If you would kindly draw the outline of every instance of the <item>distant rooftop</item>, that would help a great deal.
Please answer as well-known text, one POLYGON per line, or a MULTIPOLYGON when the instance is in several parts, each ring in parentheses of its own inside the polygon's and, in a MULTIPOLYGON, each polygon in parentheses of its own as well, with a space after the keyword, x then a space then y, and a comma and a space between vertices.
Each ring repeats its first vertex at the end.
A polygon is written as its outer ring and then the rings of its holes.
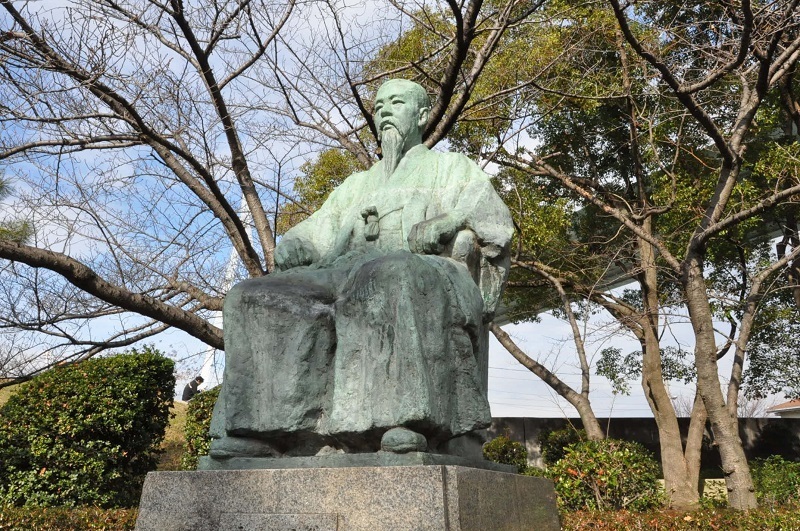
POLYGON ((776 413, 794 410, 800 410, 800 399, 795 399, 787 402, 776 405, 771 407, 767 409, 767 412, 776 413))

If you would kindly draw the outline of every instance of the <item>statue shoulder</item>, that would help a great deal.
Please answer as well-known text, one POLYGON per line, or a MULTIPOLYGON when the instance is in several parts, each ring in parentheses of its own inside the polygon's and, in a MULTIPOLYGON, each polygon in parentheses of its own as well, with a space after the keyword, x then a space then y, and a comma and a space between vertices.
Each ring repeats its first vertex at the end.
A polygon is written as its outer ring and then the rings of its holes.
POLYGON ((369 170, 354 173, 344 179, 331 193, 325 203, 336 204, 347 202, 362 192, 369 181, 369 170))
POLYGON ((463 154, 456 152, 448 152, 438 152, 440 172, 450 174, 470 181, 475 180, 490 182, 491 177, 482 170, 475 161, 463 154))

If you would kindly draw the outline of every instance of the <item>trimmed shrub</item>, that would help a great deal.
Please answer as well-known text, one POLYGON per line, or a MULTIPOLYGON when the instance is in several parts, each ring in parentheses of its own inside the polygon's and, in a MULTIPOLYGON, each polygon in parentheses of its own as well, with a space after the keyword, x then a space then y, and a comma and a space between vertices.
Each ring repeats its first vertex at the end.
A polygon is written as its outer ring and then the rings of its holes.
POLYGON ((85 530, 100 531, 125 531, 134 529, 138 511, 134 509, 101 509, 94 507, 66 508, 18 507, 0 506, 0 530, 32 530, 65 531, 85 530))
POLYGON ((658 506, 662 503, 662 496, 658 485, 659 466, 647 450, 637 443, 609 439, 601 441, 584 441, 567 447, 565 456, 548 469, 548 474, 554 481, 560 507, 565 510, 593 510, 628 509, 636 511, 646 510, 658 506))
POLYGON ((774 455, 764 460, 758 459, 752 463, 752 473, 758 499, 760 503, 781 504, 788 504, 800 500, 800 462, 787 461, 779 455, 774 455))
POLYGON ((196 395, 188 402, 187 415, 185 427, 186 450, 181 459, 181 470, 196 470, 198 463, 198 457, 208 455, 211 438, 209 432, 212 413, 220 391, 220 385, 207 391, 202 392, 196 395))
POLYGON ((79 364, 53 369, 23 385, 0 410, 0 503, 11 505, 65 506, 92 505, 103 507, 132 506, 137 504, 145 474, 156 467, 160 444, 167 424, 174 390, 173 362, 148 346, 140 351, 134 349, 123 355, 88 360, 79 364))
POLYGON ((484 444, 483 449, 483 454, 486 459, 498 463, 516 466, 520 474, 524 473, 528 470, 527 459, 527 450, 524 445, 518 442, 511 441, 507 433, 484 444))
POLYGON ((564 531, 620 531, 641 530, 680 531, 762 530, 789 531, 800 529, 800 511, 796 505, 792 507, 762 507, 744 512, 739 510, 715 508, 689 512, 665 511, 634 512, 628 511, 588 511, 566 512, 561 514, 561 520, 564 531))
POLYGON ((545 466, 549 466, 554 464, 564 457, 565 453, 565 448, 573 444, 588 440, 585 430, 568 427, 559 430, 545 431, 541 432, 539 436, 540 453, 545 466))

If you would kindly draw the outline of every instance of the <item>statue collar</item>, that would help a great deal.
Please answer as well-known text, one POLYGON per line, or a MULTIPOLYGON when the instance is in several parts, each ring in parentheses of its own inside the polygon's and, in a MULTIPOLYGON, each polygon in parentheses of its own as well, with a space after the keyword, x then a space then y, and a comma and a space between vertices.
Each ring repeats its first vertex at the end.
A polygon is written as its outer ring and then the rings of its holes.
POLYGON ((429 151, 429 148, 423 144, 418 144, 409 149, 404 155, 403 158, 404 159, 408 157, 413 157, 418 156, 429 151))

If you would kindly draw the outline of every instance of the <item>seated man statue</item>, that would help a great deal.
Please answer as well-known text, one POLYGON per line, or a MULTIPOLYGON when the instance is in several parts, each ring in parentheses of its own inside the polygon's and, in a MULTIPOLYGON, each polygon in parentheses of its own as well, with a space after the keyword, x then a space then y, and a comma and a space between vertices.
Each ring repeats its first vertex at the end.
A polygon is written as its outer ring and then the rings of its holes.
POLYGON ((405 80, 389 80, 377 92, 374 114, 384 157, 369 170, 349 176, 314 214, 287 232, 275 249, 276 274, 239 283, 227 295, 223 309, 226 362, 223 387, 213 415, 211 458, 306 456, 330 452, 421 451, 448 453, 450 440, 488 426, 491 420, 487 397, 488 327, 510 267, 508 250, 514 227, 508 210, 479 166, 461 154, 432 152, 420 142, 430 112, 430 100, 421 85, 405 80))

